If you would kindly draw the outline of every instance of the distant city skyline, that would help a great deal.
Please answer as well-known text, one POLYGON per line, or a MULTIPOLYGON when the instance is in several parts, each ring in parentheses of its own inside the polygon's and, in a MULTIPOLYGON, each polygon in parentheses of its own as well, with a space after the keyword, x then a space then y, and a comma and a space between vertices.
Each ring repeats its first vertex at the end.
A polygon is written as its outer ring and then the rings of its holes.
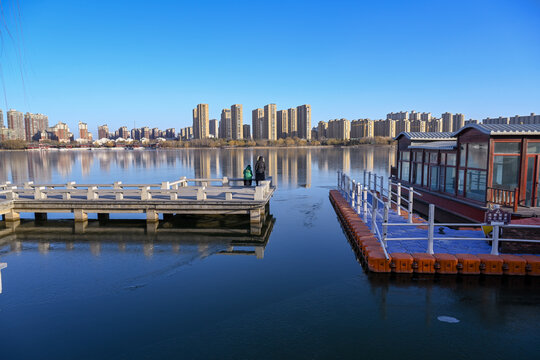
POLYGON ((63 122, 75 128, 79 121, 86 123, 93 132, 99 125, 139 127, 179 128, 191 126, 193 104, 212 103, 209 117, 219 119, 222 109, 238 102, 243 103, 245 124, 250 111, 264 104, 275 103, 284 110, 300 104, 312 104, 312 124, 336 118, 381 118, 392 109, 425 109, 435 114, 462 113, 474 119, 532 113, 538 105, 540 72, 537 61, 540 56, 540 3, 536 1, 464 1, 442 2, 412 1, 317 3, 309 2, 280 3, 270 8, 258 2, 182 2, 166 1, 139 7, 125 1, 75 3, 64 0, 30 1, 3 4, 6 29, 12 29, 13 38, 5 42, 1 57, 3 81, 1 104, 5 110, 12 108, 25 112, 47 114, 51 123, 63 122), (218 20, 233 17, 234 25, 223 26, 218 20), (199 27, 201 18, 206 19, 207 26, 199 27))

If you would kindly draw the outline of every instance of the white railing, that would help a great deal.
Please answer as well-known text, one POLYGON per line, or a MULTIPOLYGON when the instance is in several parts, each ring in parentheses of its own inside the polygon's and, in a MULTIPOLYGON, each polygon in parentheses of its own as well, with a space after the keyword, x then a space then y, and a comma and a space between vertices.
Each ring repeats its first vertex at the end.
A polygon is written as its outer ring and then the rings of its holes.
POLYGON ((226 200, 263 201, 271 191, 270 180, 261 181, 259 185, 254 187, 230 187, 228 178, 216 179, 204 178, 188 179, 184 177, 175 181, 168 181, 157 184, 125 184, 119 181, 109 184, 78 184, 74 182, 70 182, 63 184, 36 184, 29 182, 16 186, 9 183, 0 184, 0 200, 12 201, 17 200, 137 200, 149 200, 153 199, 166 200, 226 200), (217 183, 221 186, 211 185, 217 183))
POLYGON ((540 226, 532 225, 515 225, 496 222, 486 223, 435 223, 435 208, 434 204, 429 204, 428 220, 424 223, 412 223, 414 194, 422 196, 411 187, 406 189, 408 194, 407 198, 403 198, 401 184, 388 179, 386 191, 383 182, 383 177, 364 171, 364 181, 361 185, 342 172, 338 170, 338 187, 359 215, 363 216, 364 222, 368 222, 366 216, 370 216, 370 227, 380 243, 388 260, 387 247, 387 241, 405 241, 422 240, 427 241, 427 253, 434 254, 434 241, 460 240, 487 241, 492 241, 491 254, 495 255, 499 254, 498 248, 501 241, 540 243, 540 240, 532 239, 522 239, 500 238, 501 230, 505 228, 515 228, 540 229, 540 226), (460 227, 481 228, 487 226, 492 227, 491 237, 434 237, 435 225, 442 227, 460 227), (427 226, 427 235, 423 237, 388 237, 388 227, 401 226, 423 226, 427 226), (406 211, 408 223, 389 223, 389 216, 392 204, 396 204, 396 214, 401 216, 401 211, 406 211), (381 204, 383 211, 379 213, 379 204, 381 204), (408 206, 401 205, 404 201, 408 206), (377 219, 380 218, 380 227, 377 219), (369 201, 368 193, 372 200, 369 201), (379 183, 377 179, 381 179, 379 183))

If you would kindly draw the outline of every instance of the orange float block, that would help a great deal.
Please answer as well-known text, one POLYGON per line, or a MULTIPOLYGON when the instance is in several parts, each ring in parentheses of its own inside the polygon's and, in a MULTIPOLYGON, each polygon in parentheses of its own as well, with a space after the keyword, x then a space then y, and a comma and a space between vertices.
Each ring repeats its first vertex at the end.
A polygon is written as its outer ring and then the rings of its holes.
POLYGON ((504 261, 503 268, 503 273, 506 275, 526 275, 527 261, 520 256, 507 254, 498 256, 504 261))
POLYGON ((497 255, 485 254, 479 254, 478 257, 481 263, 480 270, 482 274, 491 275, 503 275, 503 265, 504 261, 501 257, 497 255))
POLYGON ((393 267, 393 271, 397 273, 412 273, 413 271, 412 265, 413 263, 413 258, 410 254, 402 253, 393 253, 391 254, 390 254, 392 261, 393 267))
POLYGON ((435 267, 436 273, 443 274, 457 274, 458 272, 457 267, 458 263, 458 259, 454 255, 442 253, 443 254, 434 254, 436 262, 435 267))
POLYGON ((477 275, 480 274, 480 259, 476 255, 468 254, 456 254, 455 256, 458 261, 458 272, 461 274, 477 275))
POLYGON ((532 255, 521 255, 522 258, 526 260, 527 263, 526 268, 527 274, 533 276, 540 276, 540 256, 532 255))
POLYGON ((371 253, 367 261, 368 268, 370 271, 387 273, 391 272, 390 261, 389 259, 386 259, 384 253, 381 251, 378 251, 371 253))
POLYGON ((413 264, 413 268, 414 272, 419 273, 435 273, 435 258, 433 255, 425 253, 413 253, 412 256, 414 260, 413 264))
POLYGON ((382 247, 378 244, 372 244, 374 245, 369 245, 365 246, 362 248, 362 252, 365 257, 369 257, 371 253, 375 252, 382 251, 382 247))

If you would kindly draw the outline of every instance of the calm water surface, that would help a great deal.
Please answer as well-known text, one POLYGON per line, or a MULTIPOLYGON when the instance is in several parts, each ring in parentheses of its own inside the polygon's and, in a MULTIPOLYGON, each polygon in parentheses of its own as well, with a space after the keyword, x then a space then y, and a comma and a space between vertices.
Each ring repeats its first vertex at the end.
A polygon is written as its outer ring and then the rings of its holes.
MULTIPOLYGON (((164 234, 158 239, 146 236, 144 226, 135 221, 106 224, 102 227, 93 221, 84 235, 73 230, 71 221, 55 221, 38 228, 28 219, 17 232, 0 239, 0 261, 9 265, 1 273, 3 290, 0 296, 0 359, 134 359, 139 358, 234 359, 425 358, 516 358, 537 356, 540 342, 540 282, 524 277, 463 277, 423 278, 367 274, 358 263, 329 202, 328 191, 336 184, 336 171, 342 169, 359 177, 363 168, 386 174, 394 152, 389 146, 340 149, 124 151, 0 152, 0 181, 54 183, 72 181, 89 183, 96 182, 155 183, 182 177, 240 177, 243 167, 259 155, 265 156, 269 173, 278 187, 270 206, 273 219, 260 237, 200 234, 178 231, 164 234), (440 315, 459 319, 459 323, 439 322, 440 315)), ((205 226, 218 229, 220 222, 208 222, 205 226)))

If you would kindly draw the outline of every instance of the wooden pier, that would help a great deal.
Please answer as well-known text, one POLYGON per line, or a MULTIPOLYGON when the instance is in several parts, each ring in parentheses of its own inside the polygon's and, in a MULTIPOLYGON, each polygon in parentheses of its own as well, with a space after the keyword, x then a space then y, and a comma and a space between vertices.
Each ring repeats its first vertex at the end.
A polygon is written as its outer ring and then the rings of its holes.
POLYGON ((110 214, 145 213, 147 223, 155 223, 159 221, 159 216, 182 215, 248 215, 256 233, 268 213, 270 200, 275 190, 270 180, 262 181, 259 186, 247 187, 232 185, 240 179, 188 179, 184 177, 175 181, 168 181, 157 184, 124 184, 118 181, 111 184, 80 184, 69 182, 65 184, 36 184, 29 182, 19 185, 8 183, 0 184, 0 214, 6 222, 18 221, 21 213, 34 213, 36 220, 46 220, 49 213, 73 213, 75 223, 83 223, 88 221, 88 214, 98 214, 98 219, 107 220, 110 214))

